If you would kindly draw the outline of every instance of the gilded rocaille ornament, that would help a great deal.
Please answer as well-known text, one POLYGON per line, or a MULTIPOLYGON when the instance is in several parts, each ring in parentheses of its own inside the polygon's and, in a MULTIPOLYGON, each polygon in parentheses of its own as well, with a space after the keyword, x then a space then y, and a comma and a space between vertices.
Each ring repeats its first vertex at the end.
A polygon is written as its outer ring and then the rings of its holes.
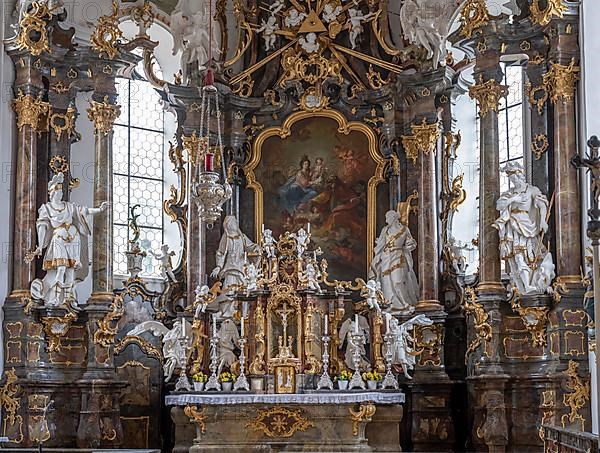
POLYGON ((205 433, 206 426, 205 422, 208 416, 206 414, 206 409, 204 408, 200 411, 197 410, 197 406, 187 405, 184 409, 185 415, 189 418, 191 422, 195 424, 200 432, 201 433, 205 433))
POLYGON ((104 347, 108 347, 114 344, 118 329, 117 324, 124 312, 123 299, 122 295, 116 295, 110 306, 110 311, 102 319, 98 321, 98 327, 94 334, 93 340, 95 344, 100 345, 104 347))
POLYGON ((287 438, 291 437, 298 431, 306 431, 308 428, 316 426, 303 415, 302 410, 290 410, 283 407, 276 406, 268 409, 258 409, 258 413, 255 419, 247 424, 246 427, 261 432, 266 436, 270 438, 287 438))
POLYGON ((520 317, 526 329, 531 335, 533 346, 538 347, 543 347, 547 345, 546 331, 546 327, 548 320, 548 314, 551 308, 542 306, 532 307, 524 307, 521 305, 520 296, 516 288, 513 288, 514 294, 510 301, 511 307, 520 317))
POLYGON ((113 9, 113 14, 99 17, 97 25, 91 37, 92 49, 98 53, 110 60, 114 59, 118 53, 117 43, 122 36, 122 33, 118 26, 119 20, 119 8, 117 3, 113 1, 112 7, 113 9))
POLYGON ((19 23, 19 31, 16 42, 19 49, 25 49, 30 52, 32 56, 39 56, 43 51, 50 52, 48 32, 47 31, 47 22, 51 16, 47 2, 43 1, 33 2, 31 12, 23 12, 23 17, 19 23))
POLYGON ((109 103, 108 96, 105 96, 102 103, 92 100, 91 99, 90 106, 87 111, 89 119, 94 122, 95 134, 102 134, 106 136, 112 131, 114 123, 121 113, 121 108, 120 106, 109 103))
POLYGON ((59 317, 58 316, 42 317, 41 321, 44 327, 43 328, 48 343, 46 348, 48 352, 59 352, 61 349, 61 339, 66 335, 72 324, 78 317, 73 312, 69 311, 65 316, 59 317))
POLYGON ((539 115, 543 115, 543 108, 545 104, 548 99, 548 93, 544 84, 534 87, 530 82, 526 82, 526 93, 528 98, 531 105, 536 107, 539 115))
POLYGON ((435 153, 440 135, 439 122, 428 124, 426 118, 423 118, 422 124, 412 124, 411 126, 412 135, 402 136, 402 141, 407 157, 413 161, 413 164, 416 164, 418 158, 419 152, 423 152, 424 154, 435 153))
POLYGON ((567 9, 567 6, 563 4, 563 0, 545 0, 545 7, 541 7, 542 0, 532 0, 530 7, 531 20, 536 24, 543 26, 547 25, 553 17, 557 17, 562 18, 564 13, 567 9))
POLYGON ((460 19, 461 25, 459 35, 468 39, 472 37, 475 31, 484 26, 489 22, 489 14, 485 0, 468 0, 463 7, 460 14, 460 19))
POLYGON ((492 328, 489 322, 489 316, 481 304, 477 302, 477 298, 474 289, 469 287, 465 289, 465 294, 464 303, 465 313, 473 318, 473 323, 475 331, 475 337, 469 345, 465 354, 465 362, 467 362, 471 354, 484 342, 490 341, 492 338, 492 328))
POLYGON ((569 65, 564 65, 557 63, 552 63, 548 72, 543 77, 543 83, 546 90, 549 94, 551 102, 555 103, 559 100, 565 102, 574 100, 576 82, 580 79, 580 67, 575 64, 574 58, 569 65))
POLYGON ((484 82, 483 75, 479 74, 478 83, 468 88, 470 97, 478 102, 480 115, 483 118, 488 112, 493 111, 498 112, 499 98, 504 97, 508 94, 508 90, 507 86, 501 84, 493 78, 484 82))
POLYGON ((531 143, 531 149, 535 156, 536 160, 539 160, 547 150, 549 147, 549 141, 547 136, 543 134, 536 134, 533 139, 531 143))
POLYGON ((40 133, 48 130, 48 122, 46 118, 50 110, 50 106, 48 102, 43 101, 41 92, 37 98, 35 98, 30 94, 25 95, 20 89, 16 98, 12 102, 12 106, 17 115, 17 126, 20 131, 26 125, 31 127, 35 132, 40 133))
POLYGON ((21 390, 20 385, 16 383, 18 379, 14 368, 5 371, 6 382, 0 389, 0 404, 3 410, 5 419, 8 420, 10 425, 14 425, 16 420, 16 414, 21 406, 20 398, 16 396, 21 390))
POLYGON ((71 137, 75 132, 75 125, 76 111, 73 107, 69 106, 64 114, 62 113, 51 113, 49 121, 49 125, 55 133, 59 142, 62 137, 63 133, 66 133, 67 137, 71 137))
POLYGON ((581 422, 581 430, 584 430, 585 418, 579 412, 590 398, 590 382, 582 379, 578 374, 579 363, 570 359, 567 370, 563 373, 568 377, 565 386, 570 392, 563 395, 563 406, 570 408, 570 412, 561 416, 561 423, 563 427, 567 427, 567 424, 571 424, 577 421, 581 422))
POLYGON ((354 410, 352 407, 348 408, 349 413, 353 424, 353 435, 358 437, 359 433, 359 425, 364 421, 370 421, 376 412, 376 406, 370 402, 360 404, 359 410, 354 410))

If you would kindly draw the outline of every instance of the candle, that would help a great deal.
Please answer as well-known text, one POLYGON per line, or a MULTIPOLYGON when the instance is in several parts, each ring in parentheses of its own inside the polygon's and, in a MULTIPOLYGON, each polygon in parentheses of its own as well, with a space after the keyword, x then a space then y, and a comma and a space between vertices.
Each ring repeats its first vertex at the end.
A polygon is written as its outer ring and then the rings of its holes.
POLYGON ((359 333, 359 329, 358 314, 355 314, 355 333, 357 334, 359 333))
POLYGON ((246 264, 248 260, 247 259, 247 252, 244 252, 244 261, 246 264))
POLYGON ((245 327, 244 318, 243 316, 241 319, 241 335, 242 339, 245 335, 244 334, 245 332, 244 325, 245 327))
POLYGON ((185 318, 182 317, 181 319, 182 329, 182 334, 185 339, 187 337, 186 326, 185 318))
POLYGON ((213 323, 213 337, 216 338, 217 336, 217 331, 216 318, 214 314, 212 315, 213 323))
POLYGON ((307 233, 310 234, 311 230, 311 226, 310 222, 308 222, 307 227, 307 233))
POLYGON ((261 226, 261 232, 264 234, 265 229, 264 222, 261 226))
POLYGON ((386 323, 386 333, 389 333, 390 327, 390 319, 391 315, 389 313, 385 313, 386 323))
POLYGON ((328 333, 328 316, 329 315, 325 314, 324 323, 324 332, 326 336, 328 333))
POLYGON ((205 154, 204 162, 205 166, 205 171, 210 172, 214 171, 214 154, 209 152, 205 154))

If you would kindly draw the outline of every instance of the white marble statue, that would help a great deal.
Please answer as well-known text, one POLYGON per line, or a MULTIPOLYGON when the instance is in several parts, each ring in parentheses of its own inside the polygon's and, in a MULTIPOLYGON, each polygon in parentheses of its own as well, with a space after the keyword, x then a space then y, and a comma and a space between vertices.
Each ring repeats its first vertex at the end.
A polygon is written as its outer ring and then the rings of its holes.
POLYGON ((520 294, 535 294, 551 292, 551 283, 555 276, 555 270, 551 254, 543 244, 543 238, 548 228, 547 220, 549 209, 549 203, 547 197, 536 187, 526 182, 524 171, 519 163, 509 163, 504 170, 509 180, 509 189, 500 195, 497 201, 496 207, 501 216, 492 224, 499 232, 501 258, 505 260, 511 283, 516 286, 520 294))
POLYGON ((246 288, 246 295, 249 296, 251 292, 255 291, 259 288, 258 281, 263 278, 262 270, 258 266, 253 263, 249 263, 245 268, 244 281, 244 285, 246 288))
POLYGON ((308 54, 316 52, 319 50, 319 44, 317 41, 317 36, 314 32, 310 32, 305 37, 301 36, 298 41, 303 50, 308 54))
POLYGON ((199 318, 202 313, 205 313, 207 307, 209 303, 211 298, 210 293, 210 288, 206 285, 198 285, 195 290, 195 302, 196 308, 194 316, 195 318, 199 318))
POLYGON ((349 16, 350 29, 349 38, 352 49, 356 49, 357 45, 357 40, 364 30, 363 26, 363 22, 368 20, 375 14, 373 13, 363 14, 361 11, 355 8, 351 8, 348 10, 349 16))
POLYGON ((302 280, 306 283, 306 288, 309 290, 314 291, 318 293, 322 293, 322 290, 319 281, 321 274, 317 266, 312 262, 308 262, 302 276, 302 280))
POLYGON ((390 302, 390 311, 395 314, 411 314, 414 310, 418 297, 419 286, 413 268, 413 262, 411 253, 416 247, 416 243, 407 227, 400 222, 398 211, 391 210, 386 213, 386 223, 376 241, 374 252, 374 257, 371 263, 369 274, 369 279, 379 281, 384 298, 390 302))
POLYGON ((310 242, 310 236, 304 228, 300 228, 296 233, 291 234, 291 237, 295 239, 296 243, 297 253, 298 258, 301 258, 304 254, 310 242))
POLYGON ((432 60, 433 67, 437 68, 439 64, 445 60, 445 39, 450 21, 455 11, 456 7, 455 2, 444 0, 405 0, 400 12, 400 21, 404 37, 412 44, 423 46, 427 51, 427 58, 432 60))
POLYGON ((230 368, 237 358, 233 350, 238 346, 240 337, 237 327, 232 319, 225 319, 221 324, 220 328, 217 334, 218 340, 218 369, 217 374, 220 374, 223 368, 230 368))
POLYGON ((49 201, 39 208, 36 224, 38 244, 34 250, 26 256, 26 260, 31 260, 36 256, 41 256, 43 250, 47 249, 43 257, 42 268, 46 273, 43 279, 34 279, 30 288, 33 299, 44 300, 45 307, 56 307, 68 303, 74 306, 77 304, 75 286, 86 278, 89 270, 88 249, 88 237, 92 235, 86 216, 98 214, 105 211, 109 206, 107 202, 103 202, 99 208, 91 208, 79 206, 74 203, 62 200, 64 179, 63 173, 57 173, 48 184, 48 191, 49 201))
POLYGON ((249 254, 255 254, 257 258, 260 252, 260 248, 255 244, 240 230, 237 219, 233 216, 226 216, 223 222, 223 232, 216 255, 216 265, 211 274, 212 278, 217 278, 222 281, 222 287, 225 292, 216 299, 219 304, 219 318, 231 318, 236 308, 233 301, 227 294, 227 292, 233 292, 244 285, 244 266, 247 262, 249 254))
POLYGON ((264 40, 264 47, 267 52, 273 49, 276 41, 276 32, 279 28, 276 17, 272 15, 268 17, 266 23, 263 19, 261 22, 261 26, 256 30, 257 33, 261 33, 264 40))
POLYGON ((414 339, 410 333, 416 325, 421 325, 428 326, 433 324, 433 321, 423 314, 418 315, 400 325, 398 320, 387 313, 386 316, 390 316, 389 323, 390 331, 393 335, 393 342, 392 346, 393 350, 392 363, 401 366, 404 374, 407 379, 412 379, 408 372, 409 370, 413 369, 416 362, 416 358, 414 344, 414 339))
POLYGON ((274 259, 276 256, 276 250, 275 241, 272 234, 272 230, 268 229, 264 229, 262 233, 262 248, 265 255, 268 260, 274 259))
POLYGON ((157 337, 161 337, 162 347, 162 352, 164 361, 163 370, 165 377, 165 382, 168 382, 176 369, 185 370, 187 363, 187 353, 192 346, 191 324, 182 317, 174 322, 173 327, 170 329, 161 323, 153 320, 144 322, 138 325, 128 332, 127 337, 138 336, 144 333, 148 332, 157 337))
POLYGON ((364 297, 370 309, 374 309, 378 312, 381 312, 380 303, 379 303, 383 298, 383 294, 381 290, 381 284, 377 281, 373 279, 369 279, 361 291, 361 296, 364 297))
MULTIPOLYGON (((208 1, 204 0, 179 0, 170 16, 171 31, 174 42, 172 52, 174 56, 181 51, 181 57, 182 79, 187 82, 189 74, 189 69, 201 71, 206 69, 209 57, 210 30, 209 25, 211 20, 208 1)), ((216 60, 220 59, 221 36, 220 27, 218 21, 212 21, 212 58, 216 60)), ((214 0, 212 5, 215 12, 214 0)))
POLYGON ((370 363, 366 355, 366 345, 369 341, 370 328, 367 318, 361 315, 358 315, 358 328, 354 317, 347 318, 342 324, 339 331, 339 348, 341 349, 346 341, 346 348, 344 361, 348 368, 354 370, 353 354, 356 349, 359 349, 361 360, 360 368, 363 370, 370 369, 370 363), (357 333, 364 341, 355 342, 353 338, 357 333))
POLYGON ((288 10, 284 20, 285 27, 292 28, 299 26, 304 20, 307 16, 307 14, 303 12, 299 12, 296 8, 293 7, 288 10))
POLYGON ((173 272, 172 257, 176 255, 175 251, 170 251, 168 244, 163 244, 159 253, 149 250, 149 253, 156 259, 160 262, 160 268, 161 274, 163 278, 166 282, 170 281, 175 283, 177 281, 173 272))
POLYGON ((326 3, 323 10, 322 16, 323 22, 330 23, 336 20, 338 16, 342 13, 343 9, 341 5, 334 6, 334 3, 326 3))

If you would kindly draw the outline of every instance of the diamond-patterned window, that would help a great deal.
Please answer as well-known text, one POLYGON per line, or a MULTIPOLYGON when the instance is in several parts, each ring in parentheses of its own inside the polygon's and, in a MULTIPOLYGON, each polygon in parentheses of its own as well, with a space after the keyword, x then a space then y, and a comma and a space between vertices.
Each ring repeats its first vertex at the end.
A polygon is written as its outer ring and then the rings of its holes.
MULTIPOLYGON (((114 248, 113 257, 115 274, 127 275, 126 254, 131 233, 128 227, 128 221, 131 208, 137 204, 138 224, 141 230, 139 242, 142 249, 158 251, 164 240, 164 217, 162 207, 164 196, 164 172, 165 116, 159 95, 147 81, 139 80, 119 79, 117 85, 119 103, 123 111, 114 126, 113 151, 113 187, 114 203, 113 210, 114 248)), ((144 261, 142 275, 156 277, 160 275, 157 261, 149 254, 144 261)))

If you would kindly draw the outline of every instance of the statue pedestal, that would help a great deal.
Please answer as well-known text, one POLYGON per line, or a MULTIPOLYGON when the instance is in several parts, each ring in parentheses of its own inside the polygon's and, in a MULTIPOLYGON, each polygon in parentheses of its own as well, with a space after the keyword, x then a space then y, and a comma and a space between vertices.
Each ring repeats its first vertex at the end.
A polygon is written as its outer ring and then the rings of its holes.
POLYGON ((403 412, 404 393, 382 391, 378 392, 319 392, 303 394, 243 394, 212 392, 168 395, 165 404, 174 406, 171 410, 171 416, 175 426, 175 445, 173 452, 185 453, 215 452, 280 451, 283 443, 288 451, 333 452, 401 452, 399 428, 403 412))

